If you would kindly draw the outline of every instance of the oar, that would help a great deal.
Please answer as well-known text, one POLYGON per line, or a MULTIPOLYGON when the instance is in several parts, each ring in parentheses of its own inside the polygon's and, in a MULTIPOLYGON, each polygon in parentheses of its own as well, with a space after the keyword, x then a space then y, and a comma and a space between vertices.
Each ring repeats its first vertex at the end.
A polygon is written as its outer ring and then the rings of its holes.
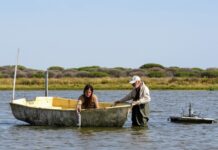
POLYGON ((128 113, 130 113, 132 109, 133 105, 127 102, 117 102, 119 103, 115 103, 111 106, 114 107, 118 106, 117 105, 117 104, 122 103, 130 106, 129 111, 128 109, 128 113))

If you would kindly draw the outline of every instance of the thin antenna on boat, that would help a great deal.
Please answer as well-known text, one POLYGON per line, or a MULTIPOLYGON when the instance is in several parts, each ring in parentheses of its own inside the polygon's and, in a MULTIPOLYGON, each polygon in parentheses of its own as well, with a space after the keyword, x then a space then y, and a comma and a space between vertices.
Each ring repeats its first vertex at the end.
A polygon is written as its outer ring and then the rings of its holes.
POLYGON ((15 88, 16 82, 17 68, 19 55, 19 51, 20 51, 18 47, 17 54, 16 62, 14 74, 13 87, 13 95, 12 100, 16 99, 15 98, 15 88))
POLYGON ((45 95, 47 98, 48 94, 48 69, 45 73, 45 95))

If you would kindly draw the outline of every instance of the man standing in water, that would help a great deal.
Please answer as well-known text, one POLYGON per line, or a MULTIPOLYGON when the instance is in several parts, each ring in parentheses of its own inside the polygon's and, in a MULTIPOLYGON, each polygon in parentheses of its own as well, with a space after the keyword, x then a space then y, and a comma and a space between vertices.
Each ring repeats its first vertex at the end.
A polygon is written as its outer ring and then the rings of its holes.
POLYGON ((132 84, 133 87, 132 91, 123 98, 117 101, 115 101, 115 104, 127 101, 132 100, 132 126, 146 126, 147 123, 149 119, 149 103, 151 99, 150 96, 149 90, 147 86, 142 82, 140 77, 138 76, 133 76, 130 82, 128 83, 132 84))

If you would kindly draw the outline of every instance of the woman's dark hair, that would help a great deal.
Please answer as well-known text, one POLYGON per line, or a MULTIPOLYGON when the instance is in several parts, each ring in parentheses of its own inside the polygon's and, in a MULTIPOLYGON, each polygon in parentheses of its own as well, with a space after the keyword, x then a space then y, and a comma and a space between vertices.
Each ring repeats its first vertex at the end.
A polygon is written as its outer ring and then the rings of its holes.
POLYGON ((90 89, 92 92, 92 94, 94 90, 93 86, 92 86, 89 84, 87 84, 84 88, 83 93, 85 96, 85 91, 86 91, 90 89))
POLYGON ((84 88, 83 92, 84 100, 85 100, 83 104, 84 107, 86 108, 90 105, 92 101, 92 97, 94 89, 90 84, 87 84, 84 88), (85 92, 90 89, 92 93, 90 97, 86 97, 85 92))

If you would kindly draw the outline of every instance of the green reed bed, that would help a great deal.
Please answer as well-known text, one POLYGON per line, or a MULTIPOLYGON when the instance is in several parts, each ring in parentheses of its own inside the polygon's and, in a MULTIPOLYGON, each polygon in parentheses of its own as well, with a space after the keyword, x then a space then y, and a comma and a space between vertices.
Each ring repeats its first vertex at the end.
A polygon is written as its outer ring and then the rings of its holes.
MULTIPOLYGON (((91 84, 93 85, 95 89, 101 89, 118 90, 130 89, 132 88, 130 84, 128 83, 130 78, 129 77, 115 78, 107 77, 103 77, 105 78, 50 78, 49 81, 49 90, 82 90, 86 83, 87 84, 91 84)), ((145 83, 150 89, 169 90, 167 89, 174 90, 218 90, 218 78, 151 78, 143 77, 142 79, 145 83)), ((16 89, 19 90, 40 90, 44 89, 45 84, 43 78, 18 78, 16 84, 16 89)), ((0 78, 0 90, 12 90, 13 83, 13 79, 9 78, 0 78)))

